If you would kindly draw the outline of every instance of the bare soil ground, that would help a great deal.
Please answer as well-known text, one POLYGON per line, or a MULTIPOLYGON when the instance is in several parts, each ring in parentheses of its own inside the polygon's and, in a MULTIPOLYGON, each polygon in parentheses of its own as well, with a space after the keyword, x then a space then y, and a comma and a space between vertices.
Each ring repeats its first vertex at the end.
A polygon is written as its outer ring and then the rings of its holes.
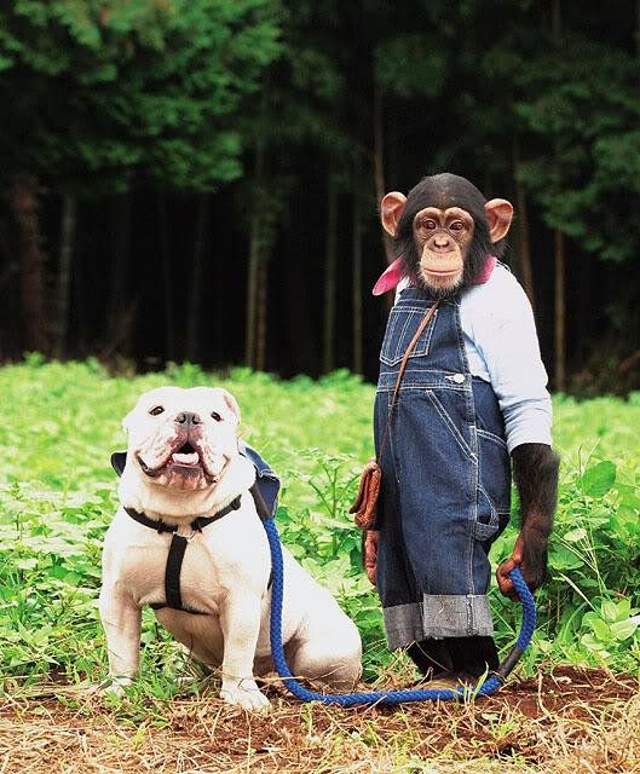
POLYGON ((451 703, 408 705, 398 709, 370 708, 347 710, 317 705, 303 705, 286 696, 275 684, 266 689, 275 706, 267 716, 252 715, 226 706, 213 697, 178 699, 165 703, 148 702, 109 708, 97 697, 55 689, 56 696, 4 699, 0 705, 0 774, 43 772, 272 772, 432 772, 436 774, 487 772, 543 772, 553 774, 640 772, 640 688, 637 679, 605 672, 562 667, 527 680, 511 682, 496 696, 461 705, 451 703))

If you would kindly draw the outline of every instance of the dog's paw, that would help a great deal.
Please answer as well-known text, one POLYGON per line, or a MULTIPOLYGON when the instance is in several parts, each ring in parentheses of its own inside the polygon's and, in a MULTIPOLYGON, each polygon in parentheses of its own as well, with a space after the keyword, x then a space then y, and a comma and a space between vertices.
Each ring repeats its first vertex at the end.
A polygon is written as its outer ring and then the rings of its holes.
POLYGON ((93 689, 93 692, 99 696, 106 697, 112 697, 121 698, 125 693, 125 689, 133 683, 132 679, 127 677, 109 677, 93 689))
POLYGON ((268 710, 270 706, 268 699, 261 693, 253 679, 247 679, 239 681, 223 681, 220 693, 220 698, 227 703, 235 706, 239 706, 247 710, 263 712, 268 710))

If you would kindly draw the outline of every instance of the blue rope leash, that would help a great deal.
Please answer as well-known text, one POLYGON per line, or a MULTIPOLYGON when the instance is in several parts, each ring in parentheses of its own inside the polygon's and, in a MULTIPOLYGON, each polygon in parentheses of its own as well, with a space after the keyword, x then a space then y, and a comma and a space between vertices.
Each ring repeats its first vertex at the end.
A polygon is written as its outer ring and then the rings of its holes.
MULTIPOLYGON (((282 615, 284 580, 283 556, 277 527, 273 518, 267 518, 262 521, 270 544, 272 564, 272 592, 270 630, 272 655, 275 668, 288 690, 297 698, 303 701, 314 701, 346 707, 377 703, 384 704, 445 700, 459 700, 468 697, 470 693, 469 688, 451 689, 430 689, 377 691, 340 694, 326 694, 305 688, 293 675, 287 663, 282 642, 282 615)), ((498 674, 489 676, 478 689, 473 690, 472 695, 477 696, 491 695, 501 687, 502 683, 530 642, 536 625, 536 612, 534 599, 519 570, 515 568, 509 575, 523 607, 523 618, 520 632, 516 644, 501 666, 498 674)))

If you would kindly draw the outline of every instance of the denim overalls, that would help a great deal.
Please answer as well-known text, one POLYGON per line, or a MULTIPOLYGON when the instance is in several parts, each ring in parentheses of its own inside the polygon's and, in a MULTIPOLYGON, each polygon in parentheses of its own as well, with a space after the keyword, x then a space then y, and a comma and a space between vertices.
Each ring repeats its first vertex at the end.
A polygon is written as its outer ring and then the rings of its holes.
MULTIPOLYGON (((388 438, 380 463, 383 471, 376 527, 381 530, 377 564, 377 586, 382 602, 387 642, 392 649, 430 638, 489 636, 494 633, 487 595, 490 579, 489 546, 509 521, 511 476, 503 419, 492 385, 470 375, 465 352, 459 314, 459 296, 442 301, 411 354, 404 374, 388 438)), ((426 310, 434 303, 421 288, 404 289, 390 314, 380 356, 380 373, 375 403, 374 430, 378 455, 400 362, 426 310)))

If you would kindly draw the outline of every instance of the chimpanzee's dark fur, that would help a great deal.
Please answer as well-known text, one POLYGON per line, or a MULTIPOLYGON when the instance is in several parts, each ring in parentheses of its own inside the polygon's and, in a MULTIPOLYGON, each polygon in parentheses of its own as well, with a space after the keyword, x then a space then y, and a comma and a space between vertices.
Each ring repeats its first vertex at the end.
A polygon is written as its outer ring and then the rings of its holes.
POLYGON ((449 173, 442 173, 436 175, 425 177, 410 191, 398 225, 395 243, 398 255, 402 255, 404 272, 409 276, 415 284, 423 285, 418 271, 420 256, 413 235, 413 222, 416 214, 425 208, 431 206, 443 209, 456 206, 465 210, 471 214, 475 223, 473 239, 466 256, 462 285, 444 293, 449 295, 469 285, 480 272, 488 255, 494 255, 499 259, 503 254, 506 246, 504 239, 496 243, 491 242, 484 207, 487 200, 473 184, 463 177, 449 173))
POLYGON ((433 677, 455 674, 461 676, 470 676, 474 678, 479 678, 488 671, 496 671, 499 666, 499 657, 493 637, 485 636, 472 636, 468 637, 450 637, 438 640, 429 639, 413 643, 406 651, 418 668, 421 673, 433 677))
POLYGON ((512 455, 514 477, 520 502, 521 533, 524 539, 523 572, 525 579, 532 590, 542 585, 546 579, 548 538, 552 529, 557 500, 559 458, 552 448, 544 444, 530 443, 520 445, 513 450, 512 455))

